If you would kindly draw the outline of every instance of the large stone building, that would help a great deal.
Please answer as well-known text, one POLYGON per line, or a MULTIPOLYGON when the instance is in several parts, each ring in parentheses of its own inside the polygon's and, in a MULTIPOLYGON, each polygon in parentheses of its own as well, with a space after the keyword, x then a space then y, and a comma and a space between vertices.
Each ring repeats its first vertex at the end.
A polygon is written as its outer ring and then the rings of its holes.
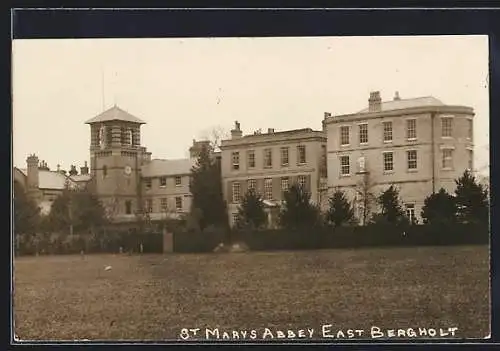
MULTIPOLYGON (((315 131, 309 128, 284 131, 268 129, 267 133, 257 132, 244 136, 240 124, 236 122, 230 138, 221 142, 221 152, 214 155, 221 164, 223 195, 228 205, 229 222, 233 225, 242 199, 248 189, 253 188, 263 196, 271 227, 276 224, 284 193, 293 183, 300 183, 310 192, 312 201, 325 211, 330 196, 335 189, 344 190, 352 202, 359 217, 367 213, 364 198, 367 192, 376 196, 390 185, 397 185, 401 199, 409 216, 418 219, 425 197, 442 187, 451 193, 455 187, 455 180, 467 169, 473 169, 473 108, 446 105, 434 97, 401 99, 397 93, 392 101, 382 101, 380 92, 372 92, 368 102, 368 107, 356 113, 344 115, 325 113, 322 131, 315 131)), ((189 158, 176 160, 152 159, 151 154, 141 143, 141 126, 146 122, 115 106, 86 122, 90 127, 90 171, 86 162, 79 175, 73 165, 69 174, 60 170, 52 171, 34 155, 28 156, 26 169, 14 169, 14 180, 25 188, 47 214, 53 200, 68 186, 73 187, 90 185, 97 194, 111 217, 118 221, 134 221, 138 213, 148 212, 151 219, 173 218, 190 211, 191 203, 189 187, 191 170, 201 149, 208 141, 193 141, 189 158)))
POLYGON ((268 129, 267 133, 256 132, 252 134, 243 136, 240 125, 237 121, 229 139, 221 142, 221 167, 224 197, 228 205, 228 212, 230 225, 234 225, 241 200, 248 190, 252 188, 262 195, 268 212, 269 224, 273 227, 277 222, 277 215, 283 199, 283 193, 294 183, 299 183, 311 192, 311 198, 313 202, 319 204, 323 203, 327 188, 326 173, 326 134, 322 131, 314 131, 310 129, 302 129, 277 132, 272 129, 268 129))
POLYGON ((62 171, 50 171, 45 162, 39 162, 38 157, 32 154, 27 160, 27 170, 14 168, 14 180, 23 186, 31 197, 42 207, 44 213, 49 213, 52 201, 68 186, 72 187, 89 185, 101 200, 109 216, 116 221, 135 221, 138 213, 147 212, 152 220, 178 216, 189 211, 191 203, 191 196, 189 190, 189 174, 202 145, 208 142, 193 140, 193 145, 190 149, 190 158, 173 160, 151 159, 151 155, 141 143, 141 127, 145 122, 118 107, 114 106, 86 122, 90 127, 90 172, 86 162, 80 173, 73 167, 68 176, 62 171))
POLYGON ((81 172, 77 175, 76 167, 73 165, 69 173, 60 169, 59 164, 56 171, 50 170, 46 162, 38 159, 37 155, 29 155, 26 161, 28 166, 25 168, 14 167, 13 174, 14 184, 19 186, 26 191, 27 194, 38 203, 42 213, 45 214, 49 213, 53 201, 67 188, 73 189, 86 186, 90 178, 89 169, 86 161, 84 166, 80 168, 81 172))
POLYGON ((425 97, 402 100, 397 92, 392 101, 382 101, 380 92, 371 92, 368 102, 368 107, 356 113, 344 115, 333 115, 325 113, 324 123, 327 135, 328 181, 330 190, 338 188, 345 191, 353 202, 360 219, 364 210, 364 194, 370 193, 376 196, 391 185, 397 186, 400 192, 400 196, 408 215, 418 220, 425 197, 437 191, 442 187, 451 193, 455 188, 455 180, 467 169, 473 169, 473 109, 465 106, 447 105, 433 97, 425 97))
POLYGON ((175 218, 190 211, 191 204, 191 195, 189 189, 190 172, 195 163, 202 146, 206 141, 193 141, 189 158, 172 160, 158 159, 152 159, 151 155, 141 143, 141 133, 140 128, 145 122, 116 106, 86 122, 91 128, 91 140, 90 151, 92 176, 97 193, 110 213, 110 216, 116 220, 131 221, 136 218, 137 213, 148 213, 151 219, 175 218))

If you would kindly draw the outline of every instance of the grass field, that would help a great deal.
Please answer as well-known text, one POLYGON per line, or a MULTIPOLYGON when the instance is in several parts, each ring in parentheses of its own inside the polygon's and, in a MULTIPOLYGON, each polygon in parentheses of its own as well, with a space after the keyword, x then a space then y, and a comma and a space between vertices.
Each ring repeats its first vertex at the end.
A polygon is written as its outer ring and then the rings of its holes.
POLYGON ((320 337, 322 325, 331 324, 332 333, 350 328, 368 330, 374 325, 383 328, 442 328, 457 327, 456 336, 481 338, 489 335, 489 248, 471 246, 308 251, 296 252, 257 252, 234 254, 207 254, 123 256, 111 255, 23 257, 15 259, 15 280, 14 305, 15 331, 20 339, 72 340, 77 339, 176 339, 182 328, 218 328, 222 331, 243 330, 294 330, 310 328, 316 331, 313 338, 320 337), (112 266, 112 270, 104 271, 106 265, 112 266))

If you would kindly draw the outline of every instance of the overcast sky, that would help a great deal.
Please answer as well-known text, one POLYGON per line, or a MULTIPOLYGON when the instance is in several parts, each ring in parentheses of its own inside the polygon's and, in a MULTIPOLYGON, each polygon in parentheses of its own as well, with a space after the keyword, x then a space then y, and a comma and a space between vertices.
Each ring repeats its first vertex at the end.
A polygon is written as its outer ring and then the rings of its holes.
POLYGON ((489 164, 488 40, 486 36, 438 36, 434 37, 351 37, 289 38, 145 39, 98 39, 16 40, 13 44, 13 149, 14 165, 24 168, 27 155, 34 152, 54 170, 59 163, 66 170, 72 164, 79 166, 89 159, 89 127, 84 122, 115 104, 147 122, 142 128, 142 142, 153 154, 153 158, 186 158, 192 139, 204 137, 213 127, 221 127, 229 131, 238 119, 245 134, 260 128, 280 130, 309 127, 320 130, 324 111, 339 114, 356 112, 366 107, 370 91, 380 90, 383 100, 390 100, 398 90, 402 99, 432 95, 445 103, 472 106, 476 111, 475 124, 476 164, 479 169, 489 164))

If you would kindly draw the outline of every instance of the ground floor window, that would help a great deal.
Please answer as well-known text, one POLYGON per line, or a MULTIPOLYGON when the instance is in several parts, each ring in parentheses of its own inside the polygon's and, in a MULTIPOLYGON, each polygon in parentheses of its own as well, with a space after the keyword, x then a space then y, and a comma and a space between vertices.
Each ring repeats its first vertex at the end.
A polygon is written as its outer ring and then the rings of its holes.
POLYGON ((182 197, 177 197, 175 198, 176 206, 176 210, 180 211, 181 209, 182 211, 182 197))
POLYGON ((234 213, 232 214, 233 226, 235 226, 237 224, 239 217, 238 213, 234 213))
POLYGON ((272 200, 273 196, 272 179, 273 178, 268 178, 264 180, 264 199, 268 200, 272 200))
POLYGON ((413 204, 406 204, 405 206, 406 210, 406 214, 411 223, 415 223, 416 222, 416 218, 415 205, 413 204))
POLYGON ((132 210, 131 212, 131 201, 129 200, 127 201, 125 201, 125 213, 127 214, 131 214, 132 210))
POLYGON ((166 212, 168 209, 167 198, 162 198, 161 201, 161 208, 162 212, 166 212))
POLYGON ((152 213, 153 211, 153 203, 152 199, 148 199, 147 201, 146 199, 146 212, 148 213, 152 213))

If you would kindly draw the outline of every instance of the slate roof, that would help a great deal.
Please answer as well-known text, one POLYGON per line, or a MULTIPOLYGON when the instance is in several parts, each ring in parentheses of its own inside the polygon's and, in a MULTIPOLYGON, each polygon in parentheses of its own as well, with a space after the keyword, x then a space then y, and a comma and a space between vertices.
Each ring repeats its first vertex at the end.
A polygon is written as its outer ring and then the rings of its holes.
MULTIPOLYGON (((68 180, 75 185, 77 185, 71 178, 56 171, 39 170, 39 189, 54 189, 61 190, 65 188, 66 182, 68 180)), ((27 177, 27 169, 20 169, 21 172, 27 177)))
POLYGON ((191 172, 191 168, 196 164, 196 159, 182 159, 170 160, 158 159, 154 159, 149 162, 141 167, 141 172, 143 177, 173 176, 176 175, 188 174, 191 172))
MULTIPOLYGON (((383 111, 397 110, 417 107, 440 106, 444 106, 443 102, 436 98, 431 96, 422 97, 406 99, 394 100, 382 102, 381 109, 383 111)), ((357 113, 366 113, 370 109, 366 108, 357 113)))
POLYGON ((91 124, 101 122, 117 120, 122 121, 131 122, 141 124, 145 124, 145 122, 124 110, 120 108, 115 105, 111 108, 105 111, 91 119, 85 122, 87 124, 91 124))
POLYGON ((70 176, 71 179, 76 182, 85 182, 90 181, 91 177, 91 175, 89 174, 77 174, 79 175, 70 176))

